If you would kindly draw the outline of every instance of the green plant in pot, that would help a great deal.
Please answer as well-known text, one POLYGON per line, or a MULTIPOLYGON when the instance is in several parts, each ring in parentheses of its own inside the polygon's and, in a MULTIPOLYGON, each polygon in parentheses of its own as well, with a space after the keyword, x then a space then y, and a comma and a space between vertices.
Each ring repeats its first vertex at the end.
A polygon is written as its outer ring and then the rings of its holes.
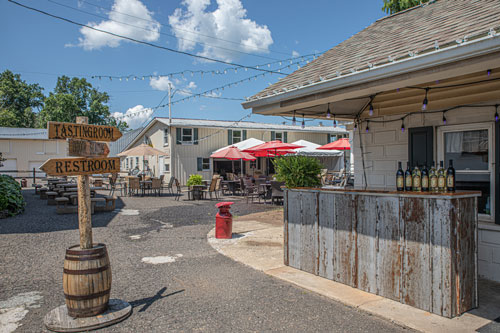
POLYGON ((201 175, 195 174, 191 174, 193 175, 190 175, 188 180, 187 182, 187 186, 202 185, 203 185, 203 179, 201 175))
POLYGON ((296 156, 287 156, 279 157, 273 160, 274 167, 276 172, 275 176, 278 181, 284 181, 287 188, 308 187, 315 187, 321 184, 320 176, 321 170, 323 167, 318 159, 311 157, 294 155, 296 156))

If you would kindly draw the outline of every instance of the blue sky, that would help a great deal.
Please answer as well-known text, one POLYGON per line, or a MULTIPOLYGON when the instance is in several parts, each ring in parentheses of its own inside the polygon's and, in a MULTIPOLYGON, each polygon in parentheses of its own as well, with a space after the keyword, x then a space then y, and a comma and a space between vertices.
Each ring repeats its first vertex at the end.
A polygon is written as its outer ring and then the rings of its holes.
MULTIPOLYGON (((279 79, 279 74, 267 74, 234 86, 213 90, 225 85, 263 73, 255 70, 227 70, 225 74, 211 74, 212 70, 221 72, 233 66, 199 59, 148 46, 126 41, 83 28, 25 9, 4 0, 0 2, 0 46, 0 71, 7 69, 20 74, 28 83, 40 83, 47 95, 54 88, 58 75, 85 77, 99 90, 108 92, 111 97, 109 105, 112 113, 134 115, 126 118, 133 128, 151 116, 168 116, 168 108, 153 108, 166 102, 166 88, 169 81, 177 90, 172 101, 212 90, 209 95, 216 98, 201 97, 172 105, 173 117, 230 120, 239 120, 251 112, 242 108, 241 101, 220 99, 216 97, 238 99, 253 95, 279 79), (159 75, 187 71, 208 71, 203 76, 196 74, 175 75, 170 77, 159 75), (114 77, 131 75, 130 80, 108 79, 107 74, 114 77)), ((383 0, 332 1, 190 0, 181 1, 135 0, 18 0, 23 4, 81 23, 165 47, 211 58, 252 67, 273 62, 270 66, 265 65, 258 68, 272 70, 279 68, 279 60, 300 57, 293 62, 301 61, 302 56, 327 50, 361 30, 385 14, 381 9, 383 0)), ((246 120, 281 123, 283 118, 253 115, 246 120)), ((297 68, 295 63, 290 69, 283 69, 283 73, 290 73, 297 68)), ((290 64, 285 61, 280 67, 290 64)))

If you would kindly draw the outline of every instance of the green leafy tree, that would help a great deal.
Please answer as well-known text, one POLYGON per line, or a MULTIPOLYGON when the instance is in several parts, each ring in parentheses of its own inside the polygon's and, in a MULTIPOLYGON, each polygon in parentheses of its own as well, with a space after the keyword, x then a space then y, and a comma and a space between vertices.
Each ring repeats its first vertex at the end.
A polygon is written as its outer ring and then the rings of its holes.
POLYGON ((46 98, 45 105, 39 115, 38 127, 45 128, 48 121, 75 122, 77 116, 87 116, 90 124, 103 125, 108 125, 118 127, 121 131, 125 130, 129 127, 125 122, 117 121, 110 113, 108 103, 110 98, 106 92, 100 92, 95 88, 84 78, 70 78, 66 76, 58 77, 57 85, 52 93, 46 98))
POLYGON ((383 0, 384 4, 382 8, 382 10, 386 12, 386 13, 393 14, 410 8, 419 5, 419 4, 428 2, 430 0, 383 0))
POLYGON ((22 127, 24 128, 35 127, 36 123, 36 115, 35 110, 39 111, 43 105, 45 96, 42 92, 44 90, 37 84, 29 84, 22 80, 20 74, 15 74, 6 69, 0 76, 0 127, 22 127))

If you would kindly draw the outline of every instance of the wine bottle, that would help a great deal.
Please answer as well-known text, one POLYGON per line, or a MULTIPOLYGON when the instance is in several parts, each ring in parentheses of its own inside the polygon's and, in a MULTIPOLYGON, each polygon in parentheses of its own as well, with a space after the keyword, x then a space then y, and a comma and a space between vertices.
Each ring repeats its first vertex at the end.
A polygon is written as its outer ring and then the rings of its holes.
POLYGON ((430 191, 434 192, 438 192, 438 182, 437 171, 435 167, 435 163, 433 160, 432 165, 432 166, 429 172, 430 191))
POLYGON ((402 162, 398 162, 398 171, 397 169, 396 179, 397 191, 404 191, 405 188, 404 183, 405 185, 404 178, 404 173, 402 169, 402 162))
POLYGON ((413 185, 412 179, 412 175, 410 167, 409 162, 407 162, 407 168, 405 172, 405 191, 411 191, 412 189, 412 183, 413 185))
POLYGON ((438 191, 441 192, 445 192, 446 188, 446 179, 445 172, 443 164, 443 161, 440 161, 440 167, 438 171, 438 191))
POLYGON ((416 165, 412 173, 412 179, 413 187, 413 191, 419 192, 422 190, 421 183, 421 172, 418 166, 419 165, 416 165))
POLYGON ((446 187, 448 192, 455 192, 455 170, 453 167, 453 160, 450 159, 449 162, 449 166, 446 173, 446 187))
POLYGON ((421 183, 422 191, 427 192, 429 191, 429 172, 426 165, 424 164, 421 171, 421 183))

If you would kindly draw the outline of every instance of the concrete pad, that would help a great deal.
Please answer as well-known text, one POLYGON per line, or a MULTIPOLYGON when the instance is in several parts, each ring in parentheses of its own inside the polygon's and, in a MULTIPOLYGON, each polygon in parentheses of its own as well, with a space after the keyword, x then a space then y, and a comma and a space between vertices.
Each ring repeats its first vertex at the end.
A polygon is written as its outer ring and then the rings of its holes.
MULTIPOLYGON (((233 221, 233 239, 219 240, 214 237, 215 230, 211 230, 207 236, 209 243, 219 252, 237 261, 277 278, 355 308, 362 310, 400 325, 424 332, 472 332, 492 322, 493 315, 485 315, 481 308, 471 311, 453 319, 449 319, 373 294, 302 271, 283 265, 283 219, 282 210, 270 213, 251 214, 233 221)), ((482 303, 482 308, 487 311, 491 306, 482 303)))

